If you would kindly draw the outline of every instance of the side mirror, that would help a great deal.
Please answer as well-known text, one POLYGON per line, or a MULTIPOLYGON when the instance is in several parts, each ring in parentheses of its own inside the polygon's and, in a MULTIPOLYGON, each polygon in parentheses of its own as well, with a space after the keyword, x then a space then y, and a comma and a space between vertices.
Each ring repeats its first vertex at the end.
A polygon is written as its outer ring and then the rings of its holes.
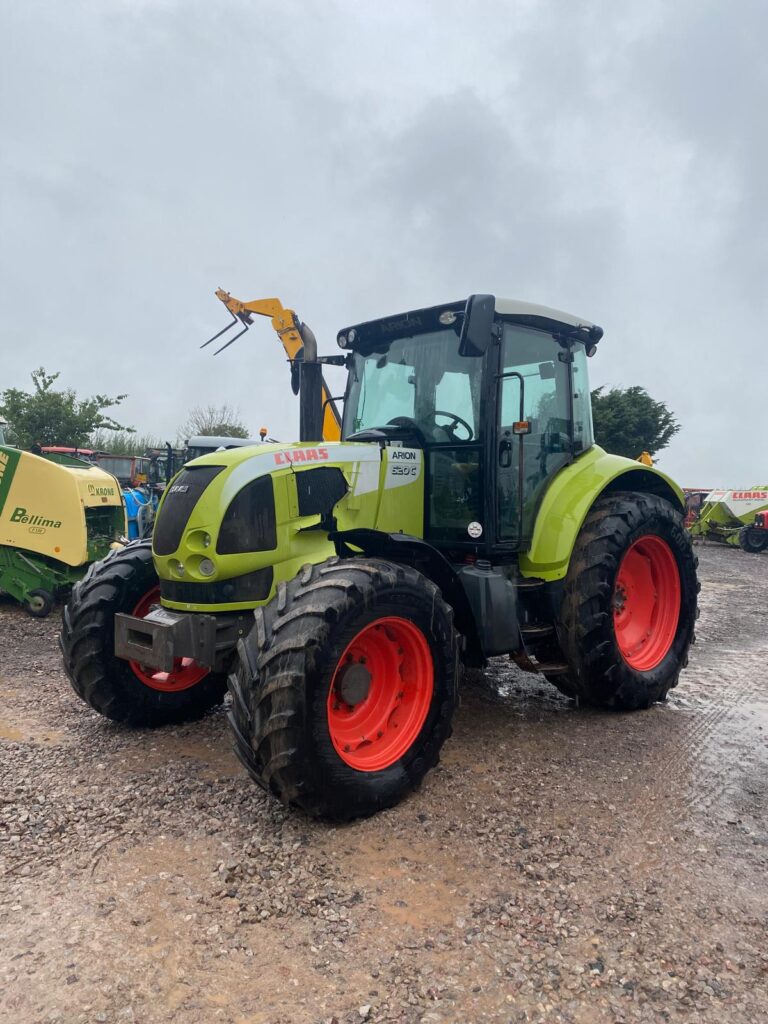
POLYGON ((299 396, 301 388, 301 369, 304 359, 304 346, 298 349, 293 358, 289 361, 290 373, 290 384, 293 395, 299 396))
POLYGON ((495 295, 471 295, 466 303, 459 344, 459 355, 464 356, 482 356, 490 345, 495 314, 495 295))

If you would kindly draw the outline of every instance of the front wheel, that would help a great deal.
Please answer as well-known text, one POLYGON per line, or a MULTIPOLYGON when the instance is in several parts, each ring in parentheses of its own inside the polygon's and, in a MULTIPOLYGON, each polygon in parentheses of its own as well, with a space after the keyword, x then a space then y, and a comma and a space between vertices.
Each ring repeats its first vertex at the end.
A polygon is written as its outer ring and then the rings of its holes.
POLYGON ((616 493, 597 500, 585 522, 571 558, 557 634, 571 671, 561 681, 551 680, 568 695, 593 705, 622 710, 645 708, 664 699, 687 662, 697 614, 697 561, 680 512, 659 496, 634 493, 616 493))
POLYGON ((459 664, 458 643, 451 612, 434 584, 414 569, 376 559, 356 558, 307 566, 291 583, 279 585, 277 594, 265 608, 257 610, 255 625, 247 638, 240 641, 237 670, 228 680, 233 699, 230 714, 236 753, 256 782, 286 803, 296 804, 313 816, 340 821, 367 816, 399 802, 438 761, 440 749, 449 735, 457 694, 459 664))
POLYGON ((135 542, 109 553, 105 559, 92 565, 84 579, 76 584, 64 610, 60 640, 65 670, 75 691, 80 698, 105 717, 131 726, 159 726, 198 718, 210 708, 222 702, 226 691, 226 677, 188 659, 178 659, 171 672, 161 672, 153 668, 118 658, 114 653, 114 617, 119 612, 144 618, 160 599, 158 580, 152 560, 151 542, 135 542))
POLYGON ((745 551, 751 553, 759 553, 768 548, 768 529, 764 528, 757 528, 749 526, 740 529, 738 537, 740 547, 745 551))

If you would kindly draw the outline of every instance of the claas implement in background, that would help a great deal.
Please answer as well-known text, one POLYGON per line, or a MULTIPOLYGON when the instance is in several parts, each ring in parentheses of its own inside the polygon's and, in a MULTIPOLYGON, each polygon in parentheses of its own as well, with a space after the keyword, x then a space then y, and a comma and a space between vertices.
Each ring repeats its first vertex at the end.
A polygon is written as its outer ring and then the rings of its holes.
POLYGON ((747 489, 716 489, 709 492, 705 498, 698 515, 690 525, 691 536, 714 540, 740 547, 745 551, 756 554, 768 549, 768 532, 762 526, 763 516, 768 515, 768 486, 758 485, 747 489))
POLYGON ((577 700, 620 711, 644 708, 664 699, 687 662, 697 611, 696 561, 683 522, 684 496, 677 484, 655 468, 607 453, 594 444, 587 365, 604 332, 585 319, 553 309, 482 294, 463 299, 361 323, 338 332, 339 354, 325 359, 348 370, 339 440, 328 440, 327 393, 313 340, 293 319, 293 345, 303 341, 303 359, 294 358, 300 390, 300 442, 213 453, 190 463, 173 479, 160 504, 153 540, 110 555, 73 592, 61 631, 65 666, 77 694, 107 717, 133 725, 178 722, 201 714, 231 691, 230 723, 236 752, 255 781, 277 797, 318 817, 346 821, 398 803, 436 763, 450 731, 463 665, 478 666, 503 653, 577 700))
POLYGON ((0 588, 25 606, 31 615, 42 617, 49 614, 56 598, 83 576, 89 563, 103 558, 111 547, 126 531, 126 520, 119 484, 114 477, 92 465, 71 458, 66 465, 57 464, 43 457, 11 447, 0 446, 0 588))

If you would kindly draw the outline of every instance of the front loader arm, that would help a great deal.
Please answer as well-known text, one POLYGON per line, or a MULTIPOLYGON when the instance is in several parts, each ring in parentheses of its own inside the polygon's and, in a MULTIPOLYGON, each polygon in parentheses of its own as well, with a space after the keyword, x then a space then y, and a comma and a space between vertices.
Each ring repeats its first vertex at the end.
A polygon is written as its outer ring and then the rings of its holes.
MULTIPOLYGON (((217 354, 227 347, 250 327, 254 314, 271 318, 272 326, 281 341, 292 367, 303 358, 304 342, 301 332, 302 325, 294 310, 285 308, 278 298, 268 298, 245 302, 233 297, 227 292, 219 288, 215 293, 232 315, 232 322, 202 346, 203 347, 221 336, 238 323, 242 323, 244 328, 217 350, 217 354)), ((328 441, 339 440, 341 435, 340 418, 324 378, 322 384, 323 414, 323 438, 328 441)))

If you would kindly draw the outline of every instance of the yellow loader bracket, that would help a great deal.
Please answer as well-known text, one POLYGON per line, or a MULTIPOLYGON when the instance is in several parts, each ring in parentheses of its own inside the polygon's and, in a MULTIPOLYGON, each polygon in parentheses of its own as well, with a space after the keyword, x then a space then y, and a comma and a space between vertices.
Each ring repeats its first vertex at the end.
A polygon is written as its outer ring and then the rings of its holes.
MULTIPOLYGON (((215 356, 228 347, 248 330, 253 322, 254 315, 269 317, 273 328, 280 339, 291 365, 292 387, 294 393, 298 395, 299 367, 304 358, 305 341, 315 347, 315 340, 310 328, 299 320, 294 310, 284 307, 279 298, 267 298, 245 302, 233 297, 220 287, 214 294, 223 303, 231 315, 232 321, 199 347, 204 348, 224 335, 234 327, 243 324, 242 329, 215 351, 215 356)), ((341 435, 340 417, 334 401, 324 380, 322 386, 323 410, 323 439, 330 441, 339 440, 341 435)))
POLYGON ((291 360, 303 346, 300 330, 301 325, 294 311, 283 307, 279 299, 272 298, 243 302, 233 297, 227 292, 220 288, 215 291, 216 296, 226 307, 232 316, 232 322, 203 344, 202 349, 222 336, 241 322, 244 328, 213 353, 219 354, 249 329, 255 314, 271 318, 273 328, 280 337, 291 360))

